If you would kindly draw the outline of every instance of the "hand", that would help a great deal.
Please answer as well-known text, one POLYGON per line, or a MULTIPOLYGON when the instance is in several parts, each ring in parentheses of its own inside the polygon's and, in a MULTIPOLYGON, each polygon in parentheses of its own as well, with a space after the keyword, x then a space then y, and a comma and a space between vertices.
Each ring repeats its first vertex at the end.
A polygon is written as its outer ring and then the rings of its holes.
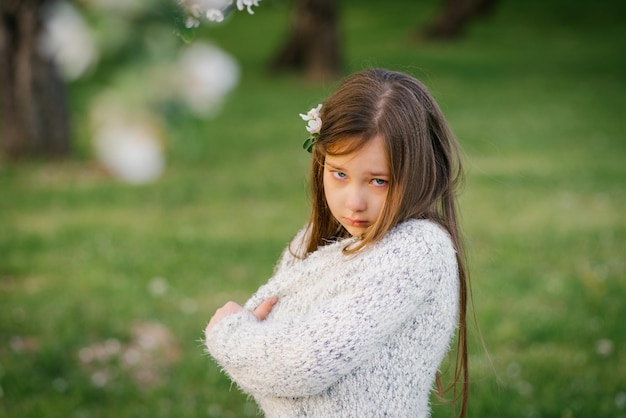
POLYGON ((237 313, 245 309, 238 304, 232 301, 229 301, 221 307, 217 309, 215 313, 211 319, 205 330, 205 334, 222 319, 227 316, 233 314, 237 313))
MULTIPOLYGON (((205 330, 205 336, 212 327, 225 317, 245 310, 244 308, 235 302, 229 301, 215 312, 205 330)), ((275 305, 278 301, 278 297, 271 297, 260 303, 254 311, 250 312, 252 314, 260 321, 265 320, 275 305)))
POLYGON ((272 297, 265 300, 257 306, 257 307, 252 313, 257 319, 261 321, 265 320, 275 305, 278 301, 278 297, 272 297))

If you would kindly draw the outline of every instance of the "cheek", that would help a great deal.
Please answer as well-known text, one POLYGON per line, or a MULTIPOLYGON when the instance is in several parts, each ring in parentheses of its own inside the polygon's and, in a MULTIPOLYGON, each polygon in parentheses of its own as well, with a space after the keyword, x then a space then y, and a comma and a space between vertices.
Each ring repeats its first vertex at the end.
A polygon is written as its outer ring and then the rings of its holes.
POLYGON ((328 205, 332 207, 333 203, 337 201, 337 195, 336 186, 335 188, 332 181, 325 181, 324 184, 324 195, 326 199, 328 205))
POLYGON ((332 207, 332 186, 328 178, 326 173, 325 172, 323 179, 323 187, 324 195, 326 202, 326 204, 330 207, 332 207))
POLYGON ((376 197, 376 206, 377 216, 380 216, 380 214, 382 211, 382 209, 386 200, 387 194, 385 193, 381 193, 380 195, 376 197))

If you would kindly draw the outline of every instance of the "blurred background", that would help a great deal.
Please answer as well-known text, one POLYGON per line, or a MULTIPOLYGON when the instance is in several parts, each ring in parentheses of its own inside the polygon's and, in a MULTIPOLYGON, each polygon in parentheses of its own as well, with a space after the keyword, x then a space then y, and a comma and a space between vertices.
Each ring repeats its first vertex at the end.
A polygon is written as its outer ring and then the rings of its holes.
MULTIPOLYGON (((467 178, 461 201, 477 321, 485 344, 472 324, 470 417, 626 417, 626 164, 626 3, 618 1, 508 0, 286 0, 240 1, 243 11, 223 0, 74 0, 1 0, 0 11, 0 417, 257 417, 256 406, 236 389, 202 350, 202 331, 215 309, 230 299, 242 302, 267 279, 282 249, 307 217, 308 154, 300 148, 307 135, 299 115, 322 101, 344 75, 375 65, 407 72, 424 81, 438 101, 464 149, 467 178)), ((433 396, 434 417, 451 417, 451 406, 433 396)), ((453 369, 452 357, 441 368, 449 379, 453 369)))

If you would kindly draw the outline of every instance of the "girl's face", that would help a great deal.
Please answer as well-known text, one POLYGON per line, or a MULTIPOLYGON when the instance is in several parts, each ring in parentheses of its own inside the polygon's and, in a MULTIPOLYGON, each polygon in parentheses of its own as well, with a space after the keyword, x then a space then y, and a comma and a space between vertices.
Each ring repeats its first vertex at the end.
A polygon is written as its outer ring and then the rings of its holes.
POLYGON ((359 149, 351 153, 343 155, 326 155, 324 166, 324 190, 327 203, 333 216, 352 236, 361 237, 369 226, 376 222, 380 214, 387 195, 390 176, 383 140, 380 136, 376 136, 359 149))

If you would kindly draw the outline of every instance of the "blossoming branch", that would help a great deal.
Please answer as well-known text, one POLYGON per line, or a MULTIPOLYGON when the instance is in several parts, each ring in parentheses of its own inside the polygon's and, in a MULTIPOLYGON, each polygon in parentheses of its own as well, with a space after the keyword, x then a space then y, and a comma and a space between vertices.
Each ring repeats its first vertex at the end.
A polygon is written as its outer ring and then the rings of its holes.
POLYGON ((240 11, 246 9, 249 14, 254 14, 252 7, 258 7, 260 0, 178 0, 178 2, 187 13, 187 18, 185 24, 186 28, 191 28, 199 26, 201 18, 204 16, 207 20, 215 22, 222 22, 226 16, 236 7, 240 11))

